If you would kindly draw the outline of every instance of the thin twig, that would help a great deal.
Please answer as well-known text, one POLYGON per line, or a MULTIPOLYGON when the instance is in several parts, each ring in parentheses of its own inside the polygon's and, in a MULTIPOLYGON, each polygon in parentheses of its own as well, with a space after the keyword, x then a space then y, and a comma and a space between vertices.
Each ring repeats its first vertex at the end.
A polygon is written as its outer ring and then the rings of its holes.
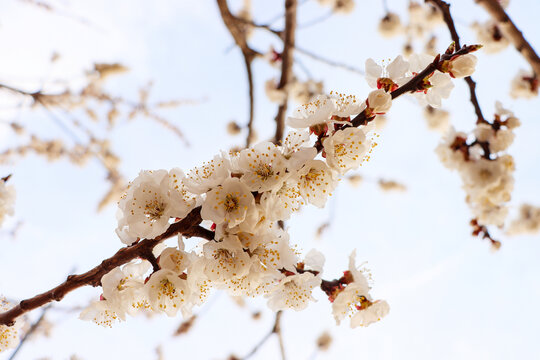
POLYGON ((294 57, 293 54, 295 46, 295 37, 297 21, 296 20, 297 0, 285 0, 285 26, 283 38, 284 45, 283 48, 282 56, 281 77, 277 89, 285 91, 287 95, 285 101, 280 105, 275 119, 276 123, 276 129, 273 141, 276 144, 280 143, 284 135, 285 121, 285 116, 288 104, 288 93, 287 86, 292 77, 292 69, 294 61, 294 57))
POLYGON ((347 64, 342 63, 325 58, 312 52, 302 48, 296 47, 295 46, 295 50, 304 55, 312 59, 326 64, 334 67, 343 69, 363 76, 366 73, 362 70, 354 67, 347 64))
MULTIPOLYGON (((236 16, 231 13, 228 7, 227 0, 217 0, 219 10, 224 23, 234 40, 236 45, 240 48, 246 69, 248 84, 249 108, 248 122, 247 124, 248 134, 246 140, 246 147, 250 146, 254 138, 253 124, 254 114, 254 98, 252 64, 255 57, 262 55, 250 47, 247 42, 247 35, 245 26, 246 22, 255 27, 255 25, 246 20, 236 16)), ((273 31, 268 27, 261 25, 259 25, 269 31, 273 31)))
POLYGON ((278 311, 275 316, 275 320, 271 330, 261 339, 249 353, 242 358, 242 360, 247 360, 252 356, 259 350, 261 346, 265 344, 268 339, 274 334, 276 334, 278 338, 282 360, 286 360, 281 334, 281 321, 282 311, 278 311))
MULTIPOLYGON (((434 4, 442 12, 444 20, 449 30, 451 37, 455 44, 457 50, 461 49, 460 39, 456 29, 454 21, 450 12, 450 5, 442 0, 425 0, 426 2, 430 2, 434 4)), ((477 124, 484 123, 488 123, 483 116, 482 112, 476 93, 476 84, 472 78, 469 76, 464 78, 469 88, 470 96, 470 100, 474 107, 477 118, 477 124)))
POLYGON ((507 14, 504 9, 497 0, 474 0, 479 4, 496 20, 505 34, 513 44, 518 52, 520 53, 531 66, 537 78, 540 76, 540 59, 538 55, 530 44, 525 38, 523 34, 516 26, 507 14))
POLYGON ((40 316, 31 326, 27 332, 26 332, 17 346, 11 355, 8 360, 14 360, 16 356, 20 350, 24 345, 31 335, 38 329, 40 325, 43 321, 47 312, 52 306, 52 304, 47 305, 49 306, 44 307, 40 316))

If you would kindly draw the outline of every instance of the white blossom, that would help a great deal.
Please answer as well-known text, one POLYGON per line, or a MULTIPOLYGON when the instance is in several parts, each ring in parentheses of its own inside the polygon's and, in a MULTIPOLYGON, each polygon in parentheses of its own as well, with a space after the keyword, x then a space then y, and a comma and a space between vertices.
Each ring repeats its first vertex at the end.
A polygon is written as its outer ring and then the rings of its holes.
POLYGON ((190 292, 187 281, 180 278, 174 271, 163 269, 153 273, 146 285, 148 296, 151 308, 155 311, 165 312, 170 317, 175 316, 180 309, 184 316, 189 315, 191 310, 189 302, 190 292))
POLYGON ((169 218, 182 218, 186 216, 196 203, 196 199, 185 191, 181 182, 183 175, 180 169, 173 169, 169 174, 166 170, 148 171, 142 171, 129 186, 125 194, 119 202, 118 216, 118 227, 116 231, 121 240, 128 245, 134 242, 139 238, 154 238, 164 232, 169 227, 169 218))
POLYGON ((144 288, 144 276, 151 267, 149 262, 144 261, 139 263, 128 263, 121 268, 117 267, 102 277, 101 281, 103 290, 103 297, 107 302, 107 306, 109 310, 114 312, 120 319, 125 320, 125 314, 134 315, 138 310, 146 308, 149 306, 144 288))
POLYGON ((477 59, 473 54, 464 54, 466 55, 461 55, 453 57, 452 59, 448 60, 448 64, 447 71, 452 77, 457 78, 462 78, 467 77, 473 74, 475 70, 477 59))
POLYGON ((296 311, 304 310, 308 305, 310 301, 315 301, 312 295, 313 289, 321 284, 321 278, 310 272, 307 272, 284 277, 266 297, 269 298, 268 303, 269 308, 275 311, 289 309, 293 309, 296 311))
POLYGON ((327 163, 332 168, 342 174, 352 169, 358 168, 362 163, 366 154, 370 147, 363 130, 353 127, 349 127, 342 130, 338 130, 332 135, 324 139, 323 144, 327 163))
MULTIPOLYGON (((441 99, 445 99, 449 97, 451 92, 455 85, 453 84, 450 75, 436 71, 427 79, 427 88, 421 92, 416 92, 415 95, 422 106, 428 104, 436 108, 441 107, 441 99)), ((419 73, 427 67, 433 61, 434 57, 426 54, 414 54, 409 58, 410 65, 410 69, 414 74, 419 73)))
POLYGON ((300 193, 306 201, 318 207, 322 208, 326 203, 328 197, 334 189, 337 184, 337 180, 333 172, 323 161, 317 160, 309 160, 298 173, 298 180, 300 193))
POLYGON ((291 128, 300 129, 309 128, 316 125, 325 125, 331 121, 331 117, 336 111, 336 103, 334 99, 323 95, 319 95, 312 102, 305 104, 294 110, 292 116, 287 118, 287 123, 291 128))
POLYGON ((278 189, 290 174, 287 171, 287 165, 286 160, 277 146, 269 142, 263 142, 240 152, 238 163, 239 170, 243 172, 241 180, 248 188, 249 190, 261 192, 278 189))
POLYGON ((207 278, 214 283, 221 283, 230 278, 239 278, 247 274, 251 265, 251 261, 250 257, 244 250, 240 241, 235 235, 224 237, 222 241, 211 241, 206 243, 203 248, 204 254, 207 260, 204 271, 207 278))
POLYGON ((392 99, 391 94, 381 89, 372 91, 368 96, 368 98, 366 101, 368 116, 383 114, 387 112, 390 108, 392 104, 392 99))
POLYGON ((406 75, 409 69, 409 63, 399 54, 391 63, 386 66, 378 65, 374 60, 370 58, 366 60, 365 67, 366 74, 365 77, 368 84, 371 88, 383 89, 388 92, 391 92, 408 81, 406 75))
POLYGON ((79 316, 80 320, 92 321, 98 325, 105 327, 111 328, 114 324, 122 319, 112 310, 109 302, 105 300, 99 301, 93 301, 88 307, 83 310, 79 316))
POLYGON ((15 190, 14 186, 10 185, 6 185, 6 181, 0 178, 0 226, 1 226, 7 214, 8 215, 14 215, 15 190))
POLYGON ((388 304, 382 300, 373 301, 369 293, 370 289, 366 272, 356 265, 356 250, 354 250, 349 257, 349 269, 345 276, 348 278, 348 283, 345 288, 338 293, 332 304, 332 309, 335 320, 338 325, 347 316, 351 317, 351 327, 363 326, 367 326, 374 322, 379 321, 382 317, 386 316, 389 310, 388 304))
POLYGON ((230 171, 230 160, 222 154, 223 155, 216 155, 211 161, 204 163, 201 167, 197 167, 191 170, 183 180, 187 190, 194 194, 203 194, 222 183, 225 179, 229 177, 230 171))
POLYGON ((248 187, 237 178, 228 178, 223 183, 207 193, 206 199, 202 205, 201 214, 202 218, 206 220, 210 220, 217 224, 227 223, 228 227, 233 227, 238 225, 248 218, 257 211, 255 204, 254 198, 248 187))

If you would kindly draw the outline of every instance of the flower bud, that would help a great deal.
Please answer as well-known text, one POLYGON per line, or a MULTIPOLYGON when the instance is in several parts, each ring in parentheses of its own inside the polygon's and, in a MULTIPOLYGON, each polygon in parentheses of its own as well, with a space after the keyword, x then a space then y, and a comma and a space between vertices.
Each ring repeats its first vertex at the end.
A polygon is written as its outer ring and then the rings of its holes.
POLYGON ((461 78, 469 76, 473 74, 475 70, 476 62, 477 64, 477 59, 474 55, 470 54, 463 55, 457 56, 450 60, 448 67, 448 72, 452 77, 457 78, 461 78))

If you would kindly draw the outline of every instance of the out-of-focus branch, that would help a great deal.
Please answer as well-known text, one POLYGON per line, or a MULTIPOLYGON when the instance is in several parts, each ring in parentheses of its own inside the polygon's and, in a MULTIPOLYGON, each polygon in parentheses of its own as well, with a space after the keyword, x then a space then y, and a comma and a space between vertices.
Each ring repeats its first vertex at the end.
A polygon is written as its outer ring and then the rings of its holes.
POLYGON ((507 14, 504 9, 497 0, 474 0, 480 5, 490 14, 495 21, 497 21, 504 33, 506 34, 517 50, 531 66, 534 72, 536 77, 540 76, 540 58, 530 44, 525 38, 523 34, 516 26, 507 14))
POLYGON ((349 65, 325 58, 312 52, 297 46, 295 49, 298 52, 312 59, 328 65, 334 67, 343 69, 360 75, 365 75, 364 71, 349 65))
MULTIPOLYGON (((296 20, 297 0, 285 0, 285 27, 283 37, 284 46, 283 47, 282 58, 281 75, 279 83, 277 87, 278 90, 283 90, 288 94, 287 88, 286 87, 292 77, 292 69, 294 60, 295 36, 297 21, 296 20)), ((282 105, 280 105, 275 119, 276 123, 276 130, 273 142, 277 144, 282 140, 284 132, 285 122, 285 116, 288 104, 288 95, 282 105)))
POLYGON ((12 353, 8 360, 14 360, 22 347, 23 347, 26 342, 30 337, 39 327, 45 318, 47 311, 51 308, 52 304, 49 304, 47 307, 43 308, 42 312, 39 318, 35 321, 24 335, 19 343, 15 349, 12 353))
POLYGON ((127 247, 120 249, 116 254, 109 258, 104 260, 97 266, 85 273, 78 275, 70 275, 65 282, 50 290, 25 300, 20 301, 19 304, 7 311, 0 314, 0 325, 12 325, 17 317, 53 301, 59 301, 68 293, 80 287, 90 285, 95 287, 101 285, 101 278, 106 274, 115 268, 137 258, 143 257, 157 245, 164 240, 178 234, 181 234, 187 237, 200 237, 209 240, 214 239, 214 233, 199 226, 202 220, 200 213, 200 206, 190 212, 185 218, 180 221, 170 225, 168 229, 161 235, 153 239, 146 239, 127 247))
POLYGON ((242 358, 242 360, 246 360, 253 356, 260 348, 261 346, 265 344, 268 339, 274 334, 276 334, 278 338, 282 360, 286 359, 282 338, 281 331, 281 321, 282 311, 276 312, 274 324, 272 328, 255 346, 247 355, 242 358))
MULTIPOLYGON (((246 70, 248 83, 249 105, 249 115, 247 127, 248 131, 246 142, 246 147, 250 146, 254 138, 253 124, 254 114, 254 97, 253 82, 252 63, 255 58, 261 54, 248 46, 247 39, 246 24, 247 20, 237 17, 231 13, 228 7, 227 0, 217 0, 219 10, 224 23, 234 40, 236 44, 240 49, 242 53, 246 70)), ((263 27, 270 31, 270 27, 263 27)))
MULTIPOLYGON (((449 30, 451 37, 454 42, 457 49, 461 49, 460 39, 455 26, 454 21, 451 15, 450 10, 450 5, 442 0, 426 0, 424 1, 433 3, 436 7, 440 9, 443 15, 443 18, 449 30)), ((483 123, 487 123, 482 113, 481 107, 480 107, 476 93, 476 84, 472 78, 469 76, 464 78, 469 88, 470 96, 470 100, 474 107, 477 118, 477 124, 483 123)))

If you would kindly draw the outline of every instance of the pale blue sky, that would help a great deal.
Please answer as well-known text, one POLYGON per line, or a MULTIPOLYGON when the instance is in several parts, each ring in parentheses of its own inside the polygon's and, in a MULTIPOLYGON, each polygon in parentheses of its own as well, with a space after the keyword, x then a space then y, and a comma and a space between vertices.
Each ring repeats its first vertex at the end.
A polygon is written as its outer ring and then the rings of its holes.
MULTIPOLYGON (((381 322, 366 329, 349 329, 346 324, 335 326, 329 304, 321 292, 315 294, 319 301, 302 313, 285 312, 283 330, 289 359, 308 359, 318 335, 326 329, 334 336, 334 346, 317 359, 540 359, 540 311, 536 305, 540 300, 539 236, 508 238, 493 230, 504 243, 500 252, 492 255, 487 242, 470 237, 469 215, 458 175, 442 167, 433 151, 440 135, 427 131, 421 108, 408 98, 395 101, 370 162, 359 171, 367 176, 392 178, 408 185, 407 193, 383 193, 372 183, 354 189, 343 181, 327 209, 306 208, 289 223, 291 239, 306 251, 315 246, 327 256, 326 278, 337 276, 346 268, 350 251, 356 247, 358 260, 367 260, 374 279, 374 295, 390 302, 391 313, 381 322), (320 241, 313 239, 317 226, 328 219, 330 208, 335 209, 333 225, 320 241)), ((225 124, 232 119, 245 123, 247 103, 245 73, 238 49, 228 50, 233 43, 219 16, 214 1, 133 0, 51 1, 69 17, 52 14, 14 0, 4 0, 0 8, 0 40, 4 50, 0 59, 0 82, 23 86, 63 76, 80 85, 80 73, 94 62, 123 62, 132 72, 110 79, 109 89, 135 97, 138 87, 153 79, 155 100, 179 98, 203 100, 200 104, 181 107, 163 114, 180 127, 193 145, 187 149, 174 135, 143 119, 122 123, 112 132, 113 149, 122 156, 121 170, 131 179, 142 169, 181 167, 186 170, 213 156, 218 150, 243 143, 245 138, 226 136, 225 124), (47 65, 53 50, 63 55, 57 66, 47 65), (83 16, 91 25, 82 24, 73 18, 83 16)), ((80 169, 64 161, 50 163, 31 155, 15 165, 0 167, 0 174, 13 173, 13 183, 17 188, 16 218, 25 222, 16 241, 2 238, 0 292, 11 298, 25 298, 58 284, 75 265, 78 271, 88 270, 123 245, 115 235, 115 206, 97 214, 93 211, 106 188, 103 170, 94 162, 80 169)), ((110 330, 78 320, 76 315, 51 310, 50 319, 58 322, 50 338, 28 343, 18 359, 66 359, 75 352, 83 359, 112 358, 155 359, 155 346, 162 344, 166 359, 223 359, 232 352, 243 356, 272 325, 272 313, 264 311, 262 321, 252 322, 249 311, 237 307, 223 294, 216 299, 186 337, 170 338, 180 318, 132 318, 110 330)), ((496 99, 514 111, 523 123, 509 152, 516 158, 516 184, 512 202, 513 212, 525 201, 540 205, 539 100, 510 100, 509 83, 519 67, 527 68, 526 62, 511 48, 497 55, 478 54, 478 95, 484 112, 491 117, 496 99)), ((380 1, 358 0, 355 12, 299 31, 296 42, 305 49, 360 68, 369 56, 378 61, 399 55, 404 38, 382 39, 374 29, 384 10, 380 1)), ((361 76, 326 66, 297 54, 316 79, 324 80, 326 90, 349 92, 364 98, 369 90, 361 76)), ((261 61, 255 63, 256 126, 262 140, 272 133, 276 108, 264 96, 264 82, 279 72, 261 61)), ((508 10, 533 45, 540 50, 539 1, 513 0, 508 10)), ((475 119, 464 81, 456 81, 456 89, 442 107, 452 110, 452 123, 460 130, 471 130, 475 119)), ((475 43, 474 33, 466 25, 487 15, 471 1, 459 0, 452 7, 463 43, 475 43)), ((50 136, 64 136, 44 114, 26 111, 18 114, 2 113, 3 119, 17 119, 50 136)), ((255 19, 261 23, 282 12, 282 1, 253 0, 255 19)), ((82 305, 99 296, 99 289, 86 288, 69 295, 59 306, 82 305)), ((328 11, 310 0, 299 9, 299 24, 306 23, 328 11)), ((253 39, 256 48, 263 51, 278 43, 269 35, 259 32, 253 39)), ((272 339, 254 359, 276 359, 278 347, 272 339)), ((264 299, 248 300, 248 309, 264 310, 264 299)), ((441 51, 450 41, 445 27, 439 28, 441 51)), ((403 15, 406 1, 388 1, 390 7, 403 15)), ((10 144, 13 136, 0 125, 1 143, 10 144)), ((241 1, 230 1, 235 9, 241 1)))

